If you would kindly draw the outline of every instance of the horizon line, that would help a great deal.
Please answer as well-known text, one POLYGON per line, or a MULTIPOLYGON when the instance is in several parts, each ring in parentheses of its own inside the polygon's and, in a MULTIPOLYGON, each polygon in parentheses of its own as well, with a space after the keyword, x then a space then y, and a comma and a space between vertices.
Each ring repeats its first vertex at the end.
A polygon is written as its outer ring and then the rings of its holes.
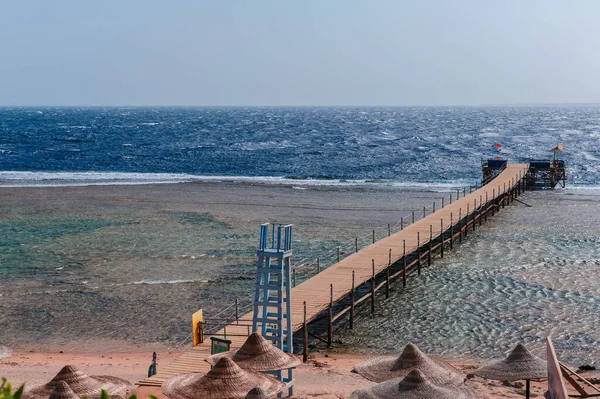
POLYGON ((421 104, 413 105, 329 105, 270 105, 266 104, 258 105, 229 104, 217 105, 197 105, 183 104, 175 105, 164 104, 160 105, 156 104, 152 105, 120 104, 104 105, 100 104, 60 105, 16 105, 0 104, 0 108, 128 108, 126 107, 135 108, 444 108, 448 107, 457 108, 507 107, 537 107, 576 106, 600 106, 600 102, 590 103, 580 102, 582 103, 575 102, 571 103, 500 103, 478 104, 462 104, 428 105, 421 104))

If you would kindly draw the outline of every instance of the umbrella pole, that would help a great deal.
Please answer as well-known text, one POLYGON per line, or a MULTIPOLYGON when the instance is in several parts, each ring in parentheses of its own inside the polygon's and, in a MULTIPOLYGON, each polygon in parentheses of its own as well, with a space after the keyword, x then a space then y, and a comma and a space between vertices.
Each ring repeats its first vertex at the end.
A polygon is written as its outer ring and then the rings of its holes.
POLYGON ((526 399, 529 399, 530 397, 530 381, 528 378, 526 381, 526 399))

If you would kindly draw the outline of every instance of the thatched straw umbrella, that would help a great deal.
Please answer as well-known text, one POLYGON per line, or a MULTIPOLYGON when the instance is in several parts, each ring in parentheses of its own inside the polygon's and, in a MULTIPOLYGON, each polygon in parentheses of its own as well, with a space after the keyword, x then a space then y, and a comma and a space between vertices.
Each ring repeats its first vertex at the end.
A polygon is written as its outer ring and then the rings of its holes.
POLYGON ((253 388, 253 389, 249 391, 245 398, 246 399, 270 399, 270 395, 269 397, 261 388, 253 388))
POLYGON ((164 394, 173 399, 244 399, 249 391, 253 388, 260 388, 268 395, 273 396, 285 388, 285 384, 271 377, 260 373, 243 370, 228 357, 222 357, 207 374, 197 373, 187 374, 170 378, 163 383, 162 390, 164 394))
POLYGON ((405 378, 395 378, 375 385, 369 388, 362 388, 355 391, 350 395, 350 399, 475 399, 474 395, 469 389, 452 386, 439 386, 434 384, 425 377, 424 373, 417 369, 412 369, 405 378))
POLYGON ((376 382, 381 382, 405 376, 414 369, 420 370, 426 377, 430 381, 439 386, 450 385, 458 386, 464 382, 464 377, 455 369, 451 366, 443 362, 431 359, 419 349, 416 345, 410 343, 404 347, 402 354, 398 357, 380 357, 367 360, 355 366, 353 371, 370 380, 376 382))
POLYGON ((51 393, 48 399, 81 399, 75 393, 69 386, 65 381, 61 381, 51 393))
POLYGON ((110 376, 89 376, 72 366, 68 365, 63 367, 57 375, 49 382, 45 384, 37 386, 25 391, 22 399, 47 399, 60 384, 62 382, 66 383, 73 393, 79 397, 84 396, 91 398, 99 397, 103 389, 112 397, 122 397, 126 395, 127 390, 131 388, 132 384, 126 380, 110 376))
POLYGON ((285 352, 273 345, 260 334, 255 332, 250 335, 242 346, 237 350, 216 354, 211 356, 206 359, 207 362, 214 366, 221 358, 226 357, 230 358, 240 367, 245 370, 256 371, 273 371, 292 368, 298 366, 303 363, 297 356, 285 352))
POLYGON ((504 381, 509 381, 526 380, 526 398, 530 397, 530 379, 547 378, 547 362, 532 354, 521 344, 518 344, 508 356, 506 359, 491 362, 477 369, 473 374, 483 378, 504 381))

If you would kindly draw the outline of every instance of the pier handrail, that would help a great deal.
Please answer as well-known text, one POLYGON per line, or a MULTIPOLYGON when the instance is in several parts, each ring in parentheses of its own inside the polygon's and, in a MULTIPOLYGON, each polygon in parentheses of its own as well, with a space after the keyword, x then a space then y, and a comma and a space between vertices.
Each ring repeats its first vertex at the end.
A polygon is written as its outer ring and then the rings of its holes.
MULTIPOLYGON (((291 332, 304 331, 305 342, 304 347, 307 352, 307 324, 326 311, 329 315, 330 333, 332 321, 349 311, 351 329, 353 325, 355 306, 370 297, 371 301, 371 311, 374 311, 376 290, 385 285, 386 281, 376 286, 376 278, 385 272, 388 284, 391 266, 396 265, 394 276, 402 275, 404 285, 408 272, 414 273, 415 267, 420 274, 425 253, 430 264, 434 242, 441 240, 436 247, 443 250, 444 236, 450 230, 449 239, 450 249, 452 249, 452 240, 458 237, 461 242, 470 227, 475 229, 477 213, 483 210, 487 221, 487 212, 494 213, 514 196, 515 189, 519 187, 528 169, 528 165, 509 165, 494 181, 466 195, 466 188, 463 192, 463 197, 420 219, 398 231, 354 252, 350 251, 347 256, 292 288, 291 306, 292 324, 291 332), (350 306, 343 309, 336 317, 332 317, 332 307, 350 296, 350 306), (358 292, 365 285, 370 287, 370 293, 365 290, 358 292), (440 227, 434 234, 433 226, 440 227), (357 292, 361 295, 358 299, 354 296, 357 292)), ((187 372, 197 372, 208 371, 209 365, 201 361, 210 353, 208 347, 201 344, 191 349, 165 368, 158 374, 139 383, 141 385, 160 385, 167 377, 187 372)), ((232 333, 232 349, 238 348, 243 344, 245 332, 234 324, 226 325, 227 334, 232 333)), ((252 313, 248 312, 237 318, 246 319, 252 318, 252 313)), ((479 213, 480 224, 483 216, 479 213)))

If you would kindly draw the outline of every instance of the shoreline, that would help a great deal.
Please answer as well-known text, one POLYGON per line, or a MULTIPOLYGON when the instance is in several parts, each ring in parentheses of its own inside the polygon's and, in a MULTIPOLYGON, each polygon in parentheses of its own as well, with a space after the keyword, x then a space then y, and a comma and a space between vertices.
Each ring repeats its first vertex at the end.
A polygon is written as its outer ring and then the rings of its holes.
MULTIPOLYGON (((54 272, 64 281, 52 280, 50 286, 60 283, 73 288, 70 292, 79 295, 72 303, 93 299, 90 304, 104 311, 106 303, 115 305, 100 316, 86 308, 81 312, 62 305, 73 298, 63 294, 26 295, 36 287, 26 280, 25 295, 5 295, 0 302, 0 321, 7 326, 5 337, 16 342, 0 342, 16 349, 11 358, 0 360, 0 376, 7 376, 15 386, 22 381, 47 381, 65 364, 73 363, 87 374, 111 374, 135 382, 145 378, 153 349, 159 353, 159 369, 183 352, 173 349, 189 332, 189 318, 194 309, 214 303, 218 306, 233 297, 224 287, 240 277, 232 272, 232 255, 223 252, 229 263, 216 264, 215 258, 183 258, 180 252, 148 256, 141 249, 134 260, 117 258, 108 262, 120 271, 121 275, 103 274, 108 266, 102 263, 104 246, 96 252, 84 253, 70 274, 54 272), (222 279, 226 285, 212 285, 213 298, 201 284, 131 285, 127 287, 109 287, 103 283, 140 281, 148 276, 134 268, 142 262, 151 269, 159 262, 181 266, 181 279, 211 273, 208 277, 222 279), (40 324, 37 314, 29 313, 31 324, 18 324, 27 305, 32 309, 43 308, 48 321, 40 324), (80 284, 81 276, 90 274, 103 284, 90 295, 90 285, 80 284), (201 261, 215 265, 214 270, 202 267, 201 261), (154 336, 142 334, 161 329, 161 334, 154 336), (73 353, 59 353, 64 348, 72 348, 73 353), (141 305, 139 299, 142 295, 149 300, 141 305), (148 320, 152 320, 154 328, 148 328, 148 320), (105 327, 106 336, 99 329, 105 327), (74 282, 63 280, 72 277, 74 282)), ((117 219, 119 230, 109 223, 84 232, 90 236, 77 234, 63 237, 51 249, 68 249, 74 253, 94 241, 92 234, 101 233, 100 238, 110 240, 122 233, 121 228, 138 233, 137 225, 129 222, 134 219, 144 223, 156 217, 155 226, 160 226, 159 242, 152 235, 143 249, 154 250, 153 245, 169 238, 169 231, 163 230, 167 222, 173 225, 171 232, 190 234, 194 229, 230 235, 234 241, 242 231, 248 238, 249 246, 243 248, 249 260, 254 261, 253 249, 259 220, 295 218, 300 233, 305 227, 306 239, 318 242, 334 233, 352 242, 353 234, 367 231, 370 236, 370 226, 381 225, 435 200, 437 196, 429 192, 387 191, 317 187, 309 190, 295 190, 291 187, 275 186, 269 187, 232 183, 187 183, 178 185, 110 186, 7 188, 0 190, 7 217, 18 211, 18 217, 29 218, 29 208, 36 211, 32 219, 35 225, 48 216, 64 215, 69 218, 74 212, 90 218, 99 216, 117 219), (198 214, 211 216, 195 220, 189 216, 198 214)), ((298 397, 347 397, 358 385, 371 384, 350 373, 351 366, 370 356, 357 353, 370 323, 380 323, 404 316, 395 316, 394 301, 384 303, 377 319, 365 319, 358 329, 345 352, 320 352, 311 354, 315 361, 298 369, 298 397)), ((471 269, 457 264, 464 262, 476 263, 485 253, 472 246, 475 241, 467 241, 453 267, 467 274, 471 269)), ((479 381, 477 385, 495 392, 487 396, 521 397, 515 387, 503 387, 501 383, 479 381)), ((200 239, 182 243, 176 250, 190 250, 189 255, 207 254, 200 239)), ((507 211, 500 221, 504 224, 515 223, 534 207, 511 213, 507 211)), ((434 278, 441 275, 442 269, 433 269, 427 276, 429 288, 420 292, 433 295, 436 286, 434 278)), ((448 358, 452 364, 466 367, 481 361, 453 357, 452 353, 448 358)), ((238 286, 231 294, 245 293, 253 283, 252 278, 238 286)), ((436 338, 447 348, 458 348, 440 334, 436 338)), ((544 196, 534 196, 526 201, 535 205, 545 200, 544 196)), ((527 269, 522 276, 523 280, 532 279, 532 269, 527 269)), ((36 284, 44 286, 49 283, 36 275, 36 284)), ((413 332, 430 330, 426 326, 412 328, 413 332)), ((142 387, 139 398, 146 398, 149 392, 142 387)), ((254 273, 252 264, 240 274, 254 273)), ((409 289, 418 294, 419 285, 411 284, 409 289)), ((476 320, 464 326, 482 326, 481 322, 476 320)), ((395 346, 384 347, 387 353, 393 353, 395 346)), ((501 312, 493 314, 513 321, 501 312)), ((7 291, 19 289, 6 284, 7 291)), ((431 342, 430 337, 423 336, 423 342, 431 342)), ((165 272, 170 277, 171 269, 164 267, 165 272)), ((452 262, 452 256, 448 256, 444 262, 452 262)), ((242 248, 236 241, 235 250, 242 248)), ((480 336, 490 336, 484 330, 480 336)))
POLYGON ((189 318, 199 307, 208 312, 219 312, 224 302, 233 304, 235 297, 244 298, 252 292, 255 273, 255 252, 259 225, 265 222, 293 222, 296 240, 295 249, 301 279, 311 267, 299 267, 319 257, 325 265, 325 255, 333 260, 335 244, 353 245, 355 236, 370 236, 373 228, 380 235, 387 234, 387 226, 440 196, 428 192, 386 191, 325 187, 297 190, 290 187, 211 182, 167 185, 0 188, 0 224, 7 239, 3 263, 0 268, 9 278, 0 283, 0 319, 7 328, 0 332, 0 342, 17 350, 44 350, 57 352, 67 345, 76 350, 93 351, 95 346, 119 351, 126 350, 126 345, 112 346, 113 341, 163 343, 166 347, 178 344, 189 334, 189 318), (152 328, 146 328, 145 320, 152 320, 152 328), (105 340, 110 345, 98 345, 105 340))

